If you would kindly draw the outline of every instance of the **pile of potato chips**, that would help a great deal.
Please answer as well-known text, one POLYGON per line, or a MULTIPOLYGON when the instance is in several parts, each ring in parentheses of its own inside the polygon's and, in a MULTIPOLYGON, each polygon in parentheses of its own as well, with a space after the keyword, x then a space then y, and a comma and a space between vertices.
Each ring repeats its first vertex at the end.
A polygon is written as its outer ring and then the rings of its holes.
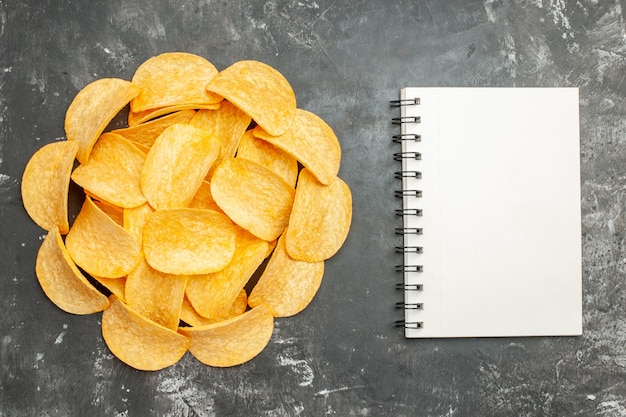
POLYGON ((66 140, 43 145, 30 159, 22 176, 22 203, 33 221, 48 232, 36 257, 36 275, 45 294, 62 310, 75 314, 102 313, 102 335, 109 349, 122 361, 139 370, 158 370, 174 364, 188 351, 203 364, 222 368, 247 362, 263 350, 271 338, 275 317, 287 317, 302 311, 316 294, 324 274, 324 262, 338 251, 347 237, 352 217, 352 199, 349 187, 337 176, 341 157, 340 144, 332 129, 317 115, 297 107, 293 89, 276 69, 257 61, 238 61, 220 72, 203 57, 187 53, 166 53, 149 59, 139 66, 131 81, 114 78, 97 79, 80 90, 67 110, 65 122, 66 140), (68 219, 68 194, 71 180, 85 191, 84 205, 70 226, 68 219), (105 131, 112 120, 128 107, 128 127, 105 131))

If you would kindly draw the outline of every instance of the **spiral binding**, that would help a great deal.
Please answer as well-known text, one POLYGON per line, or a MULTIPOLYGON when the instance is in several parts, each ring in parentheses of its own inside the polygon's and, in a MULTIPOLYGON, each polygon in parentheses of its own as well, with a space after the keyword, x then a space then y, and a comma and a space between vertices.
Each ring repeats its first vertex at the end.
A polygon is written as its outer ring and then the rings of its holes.
POLYGON ((395 229, 395 233, 399 235, 412 234, 419 235, 423 234, 423 229, 421 228, 415 228, 399 227, 395 229))
POLYGON ((412 99, 408 99, 392 100, 390 102, 390 106, 393 107, 398 107, 406 105, 419 105, 420 103, 420 98, 410 98, 412 99))
POLYGON ((420 142, 421 140, 421 135, 417 134, 410 133, 406 133, 404 134, 397 134, 392 136, 392 141, 396 143, 401 143, 404 141, 409 141, 420 142))
POLYGON ((398 117, 392 118, 392 123, 395 124, 399 124, 397 125, 408 123, 420 123, 422 119, 418 116, 404 116, 402 117, 398 117))
POLYGON ((423 211, 422 209, 412 208, 404 208, 402 209, 396 209, 395 211, 396 215, 401 216, 407 216, 411 215, 416 216, 421 216, 423 215, 423 211))
POLYGON ((402 327, 406 329, 419 329, 423 328, 424 325, 422 321, 416 322, 408 322, 404 320, 397 320, 395 323, 396 327, 402 327))
POLYGON ((423 291, 423 284, 408 284, 403 282, 401 283, 396 284, 396 289, 404 291, 423 291))
POLYGON ((404 159, 410 159, 421 160, 421 153, 417 152, 397 152, 399 153, 394 153, 394 160, 397 161, 401 161, 404 159))
POLYGON ((423 253, 423 247, 419 246, 401 246, 399 247, 395 247, 395 252, 398 253, 414 253, 419 254, 423 253))
MULTIPOLYGON (((410 179, 422 179, 422 171, 403 169, 394 173, 394 177, 399 180, 410 179)), ((413 133, 401 133, 392 136, 393 142, 401 144, 409 141, 416 142, 421 142, 421 135, 413 133)), ((402 151, 393 154, 394 160, 400 162, 407 160, 421 160, 422 156, 419 152, 402 151)), ((398 198, 412 197, 417 198, 422 198, 422 190, 414 189, 407 189, 403 186, 401 190, 395 190, 394 195, 398 198)), ((392 124, 401 125, 408 123, 421 123, 421 116, 403 116, 392 118, 392 124)), ((410 98, 390 101, 390 107, 397 107, 415 105, 420 105, 420 98, 410 98)), ((403 245, 394 248, 396 253, 405 253, 423 254, 423 246, 405 246, 403 237, 403 245)), ((404 207, 395 211, 396 216, 423 216, 423 210, 419 208, 408 208, 404 207)), ((397 320, 394 326, 409 329, 421 329, 424 325, 422 321, 415 321, 397 320)), ((396 265, 395 270, 402 273, 412 272, 419 273, 423 272, 423 265, 408 265, 404 263, 400 265, 396 265)), ((420 302, 397 302, 396 308, 407 310, 424 310, 424 305, 420 302)), ((422 235, 423 228, 409 227, 396 227, 395 233, 402 236, 409 234, 422 235)), ((423 284, 411 284, 403 282, 396 285, 397 289, 403 291, 423 291, 423 284)))
POLYGON ((395 190, 394 192, 395 196, 399 198, 406 197, 414 197, 421 198, 422 196, 422 191, 420 190, 416 190, 405 189, 401 190, 395 190))
POLYGON ((396 272, 423 272, 423 265, 409 265, 404 264, 400 265, 396 265, 396 272))
POLYGON ((411 303, 397 302, 396 304, 396 308, 403 309, 409 309, 422 310, 423 308, 423 303, 411 303))
POLYGON ((414 178, 421 179, 423 174, 419 171, 397 171, 399 172, 395 172, 395 177, 396 179, 409 178, 414 178))

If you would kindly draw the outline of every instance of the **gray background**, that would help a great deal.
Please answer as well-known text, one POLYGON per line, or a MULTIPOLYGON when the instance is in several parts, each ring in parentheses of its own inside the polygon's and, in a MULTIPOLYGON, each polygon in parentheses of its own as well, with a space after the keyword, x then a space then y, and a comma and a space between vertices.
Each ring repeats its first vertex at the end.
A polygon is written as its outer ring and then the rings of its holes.
POLYGON ((324 416, 626 416, 626 347, 625 216, 626 47, 623 2, 604 0, 539 0, 339 1, 81 0, 0 0, 0 359, 0 416, 324 416), (27 159, 43 144, 64 138, 63 121, 66 108, 77 91, 90 81, 107 76, 130 79, 137 65, 155 54, 176 50, 200 54, 221 69, 240 59, 257 59, 276 67, 292 84, 300 107, 320 115, 336 132, 344 149, 340 174, 353 190, 354 215, 351 233, 341 251, 328 262, 324 282, 312 304, 299 316, 278 320, 270 345, 253 361, 231 369, 209 369, 188 355, 175 365, 160 372, 136 372, 110 355, 100 335, 100 314, 81 317, 62 312, 45 298, 34 276, 34 259, 44 233, 27 218, 20 201, 20 178, 27 159), (443 340, 405 340, 393 323, 401 315, 393 306, 402 297, 393 287, 401 278, 393 269, 400 259, 392 250, 400 241, 394 234, 396 208, 393 152, 398 148, 389 139, 396 129, 389 120, 398 113, 387 105, 406 86, 580 86, 583 236, 584 333, 583 337, 443 340))

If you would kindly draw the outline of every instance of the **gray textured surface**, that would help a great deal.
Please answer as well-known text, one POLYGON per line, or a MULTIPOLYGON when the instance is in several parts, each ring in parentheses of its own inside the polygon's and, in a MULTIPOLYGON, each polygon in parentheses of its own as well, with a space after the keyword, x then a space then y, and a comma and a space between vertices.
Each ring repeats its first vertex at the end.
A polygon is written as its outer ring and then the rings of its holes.
POLYGON ((605 0, 347 1, 73 0, 0 0, 0 266, 0 416, 321 416, 626 416, 626 282, 625 278, 626 130, 626 27, 622 2, 605 0), (221 69, 240 59, 259 59, 279 69, 293 85, 300 106, 321 116, 335 129, 344 150, 340 174, 353 189, 354 215, 352 231, 342 250, 328 263, 324 283, 312 304, 297 317, 279 320, 269 347, 253 361, 232 369, 210 369, 186 355, 180 363, 160 372, 136 372, 110 355, 100 336, 99 315, 80 317, 64 314, 45 298, 34 277, 34 259, 43 234, 27 217, 21 205, 19 189, 22 170, 30 155, 43 144, 63 137, 63 116, 72 97, 84 84, 107 75, 129 79, 137 66, 150 56, 175 49, 203 55, 221 69), (396 243, 393 189, 397 186, 390 137, 396 130, 388 121, 395 113, 387 105, 404 86, 580 86, 583 212, 584 336, 571 338, 431 340, 407 341, 394 326, 398 256, 392 252, 396 243))

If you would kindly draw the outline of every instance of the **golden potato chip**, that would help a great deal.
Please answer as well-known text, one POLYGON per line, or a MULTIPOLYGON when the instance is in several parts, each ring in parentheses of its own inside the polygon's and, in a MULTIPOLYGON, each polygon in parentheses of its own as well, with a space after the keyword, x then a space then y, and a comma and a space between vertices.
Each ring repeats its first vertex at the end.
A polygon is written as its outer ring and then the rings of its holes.
POLYGON ((250 160, 268 168, 282 178, 287 183, 295 188, 298 172, 298 161, 285 152, 265 141, 257 138, 253 135, 252 130, 248 130, 241 140, 237 152, 237 158, 242 158, 250 160))
POLYGON ((141 177, 141 188, 151 206, 157 209, 166 208, 183 207, 187 206, 196 193, 209 169, 217 157, 219 150, 218 139, 203 130, 187 124, 174 124, 165 129, 155 141, 146 158, 141 177))
POLYGON ((186 294, 193 307, 201 316, 212 319, 223 316, 225 311, 228 311, 242 289, 265 258, 268 248, 267 242, 254 236, 241 228, 237 228, 235 250, 231 261, 224 269, 211 274, 191 276, 187 284, 186 294))
POLYGON ((338 177, 328 185, 324 185, 317 181, 311 172, 305 168, 300 173, 296 189, 296 195, 289 223, 289 227, 285 234, 286 252, 294 259, 310 262, 318 262, 330 258, 340 249, 348 234, 352 217, 352 197, 349 187, 338 177))
POLYGON ((305 309, 314 297, 320 287, 324 272, 324 262, 307 262, 295 260, 289 257, 285 249, 284 235, 279 239, 276 247, 261 276, 252 290, 248 302, 251 307, 262 305, 267 306, 275 317, 285 317, 292 316, 305 309))
MULTIPOLYGON (((213 103, 209 104, 181 104, 153 109, 137 112, 130 111, 127 118, 128 127, 135 127, 141 124, 156 120, 162 116, 164 117, 177 112, 204 109, 214 110, 220 108, 220 103, 213 103)), ((182 124, 187 122, 178 122, 182 124)))
POLYGON ((207 181, 203 181, 190 203, 188 205, 189 208, 200 208, 212 210, 222 212, 221 208, 217 204, 214 200, 211 194, 210 187, 210 183, 207 181))
POLYGON ((176 330, 179 324, 179 318, 187 280, 187 276, 181 275, 174 275, 162 273, 152 268, 142 259, 136 268, 127 275, 125 290, 126 304, 138 313, 164 327, 176 330))
POLYGON ((266 258, 268 258, 273 252, 277 244, 278 239, 273 240, 268 242, 268 250, 266 254, 266 258))
POLYGON ((112 294, 116 295, 121 301, 125 302, 125 287, 126 279, 125 277, 115 278, 107 278, 92 276, 98 282, 112 294))
POLYGON ((67 109, 64 126, 68 141, 47 145, 34 154, 23 172, 22 195, 27 212, 38 225, 49 231, 37 255, 36 272, 43 291, 57 306, 76 315, 102 311, 102 335, 111 352, 122 361, 139 370, 160 370, 177 362, 187 350, 203 364, 221 367, 235 366, 256 357, 271 340, 275 317, 292 316, 307 307, 320 287, 324 271, 324 260, 334 255, 346 240, 352 217, 352 198, 349 188, 338 176, 342 148, 332 129, 317 115, 297 108, 295 95, 286 78, 272 67, 257 61, 239 61, 220 72, 207 60, 191 53, 173 52, 152 57, 139 66, 131 82, 115 78, 99 79, 81 89, 67 109), (85 202, 70 228, 68 220, 68 193, 71 179, 84 190, 85 202), (128 104, 127 127, 105 131, 128 104), (72 174, 75 159, 80 163, 72 174))
POLYGON ((155 210, 148 204, 146 203, 138 207, 123 209, 123 218, 122 225, 135 239, 141 247, 143 240, 143 229, 146 221, 149 214, 155 210))
POLYGON ((164 273, 185 275, 204 274, 219 271, 228 265, 232 258, 235 250, 236 228, 227 216, 221 213, 209 210, 184 208, 158 210, 150 214, 144 226, 143 239, 143 248, 147 262, 154 268, 164 273))
POLYGON ((178 362, 187 351, 190 344, 190 339, 182 334, 162 326, 146 318, 134 311, 113 294, 109 298, 112 305, 102 313, 102 336, 110 351, 119 359, 128 365, 136 369, 150 371, 163 369, 178 362))
POLYGON ((252 118, 229 102, 224 100, 218 110, 199 110, 189 123, 210 132, 215 137, 220 138, 220 147, 218 157, 206 177, 211 177, 215 167, 225 159, 234 157, 239 143, 243 135, 250 124, 252 118))
POLYGON ((75 169, 71 177, 73 181, 99 200, 105 201, 118 207, 129 208, 140 206, 146 202, 146 197, 142 194, 141 183, 141 175, 146 155, 128 140, 121 136, 113 133, 104 133, 95 144, 91 153, 89 160, 75 169))
POLYGON ((94 204, 90 197, 86 197, 85 201, 68 234, 65 243, 69 254, 76 264, 91 275, 107 278, 115 278, 124 276, 134 269, 140 259, 140 247, 130 233, 112 219, 94 204))
POLYGON ((283 231, 288 223, 295 192, 293 188, 272 171, 254 162, 239 158, 232 158, 224 161, 217 167, 211 181, 211 193, 215 201, 220 207, 235 223, 261 239, 268 241, 276 239, 283 231))
POLYGON ((155 56, 143 62, 137 69, 132 78, 132 84, 141 88, 141 93, 131 101, 131 108, 133 112, 139 112, 151 109, 184 104, 197 104, 216 103, 222 100, 220 96, 207 91, 205 87, 218 72, 214 65, 202 57, 194 54, 181 52, 170 52, 155 56))
POLYGON ((174 112, 147 122, 124 128, 113 130, 110 133, 116 133, 133 142, 144 146, 145 147, 150 148, 154 142, 155 139, 169 126, 176 123, 188 123, 196 113, 194 109, 184 110, 174 112))
POLYGON ((75 156, 78 150, 78 143, 69 141, 60 141, 47 144, 35 152, 29 160, 25 168, 22 178, 21 189, 22 201, 25 209, 32 220, 40 227, 48 231, 57 226, 61 234, 65 234, 69 231, 68 212, 68 195, 71 172, 75 156))
POLYGON ((217 323, 198 327, 181 327, 177 330, 190 338, 189 352, 197 359, 206 365, 218 367, 228 367, 238 365, 250 360, 259 354, 269 342, 274 328, 274 319, 268 308, 261 305, 231 319, 217 323))
POLYGON ((92 82, 79 91, 69 106, 65 118, 65 130, 67 139, 78 142, 79 148, 76 157, 80 163, 85 163, 88 159, 94 144, 103 131, 117 113, 139 94, 140 89, 125 80, 114 78, 103 78, 92 82))
POLYGON ((339 170, 341 157, 341 150, 339 142, 333 130, 319 116, 305 110, 297 109, 294 122, 289 130, 282 135, 275 136, 258 126, 253 129, 253 135, 268 142, 292 156, 312 172, 321 183, 328 185, 336 177, 339 170))
POLYGON ((226 320, 239 315, 245 312, 247 307, 247 296, 246 291, 242 289, 229 309, 223 311, 217 316, 210 318, 206 318, 197 313, 186 296, 184 297, 180 316, 182 321, 191 326, 201 326, 226 320))
POLYGON ((71 259, 66 250, 58 228, 54 226, 44 240, 38 252, 36 260, 36 275, 44 292, 53 303, 66 312, 82 315, 101 311, 109 307, 109 300, 94 287, 82 274, 71 259))
POLYGON ((252 117, 254 121, 266 131, 273 135, 281 135, 289 128, 293 121, 296 109, 296 99, 292 88, 287 80, 280 72, 268 65, 257 61, 247 60, 236 62, 218 73, 208 84, 207 90, 223 97, 252 117))
POLYGON ((124 225, 124 209, 107 202, 96 200, 97 197, 90 194, 91 193, 86 193, 91 199, 92 197, 92 202, 101 210, 106 214, 116 223, 122 226, 124 225))
POLYGON ((133 144, 140 150, 145 154, 147 155, 148 151, 149 153, 150 148, 138 143, 134 142, 133 144))

